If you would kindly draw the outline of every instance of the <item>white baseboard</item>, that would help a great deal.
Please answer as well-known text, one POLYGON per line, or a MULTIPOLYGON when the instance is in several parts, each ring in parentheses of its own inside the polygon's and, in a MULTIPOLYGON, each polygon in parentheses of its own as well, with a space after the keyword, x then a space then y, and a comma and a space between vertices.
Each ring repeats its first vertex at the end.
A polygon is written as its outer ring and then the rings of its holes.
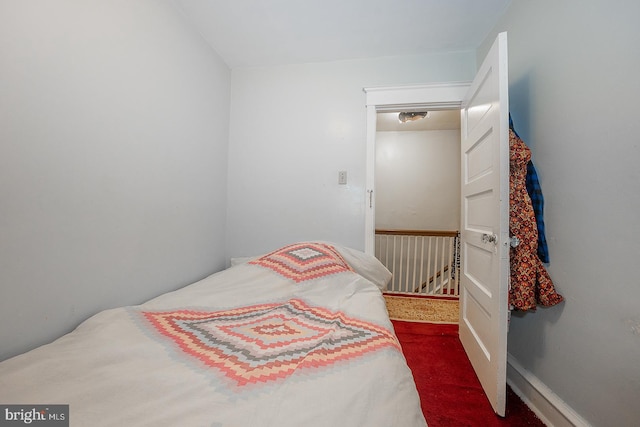
POLYGON ((507 382, 515 393, 526 403, 547 427, 593 427, 569 406, 547 386, 530 372, 525 369, 511 354, 507 354, 507 382))

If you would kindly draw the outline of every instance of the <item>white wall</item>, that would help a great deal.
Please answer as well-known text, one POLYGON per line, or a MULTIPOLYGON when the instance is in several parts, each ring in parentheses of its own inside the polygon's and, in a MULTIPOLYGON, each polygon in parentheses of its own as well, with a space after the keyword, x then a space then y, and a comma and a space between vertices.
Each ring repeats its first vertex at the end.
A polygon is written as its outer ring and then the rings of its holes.
POLYGON ((273 249, 283 244, 309 239, 321 239, 333 241, 360 249, 364 249, 364 236, 366 116, 364 87, 451 81, 469 81, 476 69, 475 52, 450 52, 419 56, 270 67, 233 69, 232 86, 229 169, 228 247, 230 256, 252 255, 273 249), (338 173, 341 169, 348 171, 348 185, 338 185, 338 173))
POLYGON ((581 416, 595 426, 631 426, 640 424, 640 262, 640 226, 637 218, 640 207, 640 122, 637 118, 637 101, 640 97, 640 27, 638 23, 640 4, 636 1, 514 0, 502 22, 480 50, 482 57, 497 31, 508 30, 510 87, 510 105, 516 129, 531 148, 545 198, 545 218, 551 261, 548 270, 558 290, 567 300, 562 305, 512 317, 509 335, 509 351, 522 366, 545 384, 581 416))
POLYGON ((191 282, 223 267, 230 74, 227 67, 190 27, 169 1, 155 0, 81 2, 68 0, 46 1, 1 0, 0 15, 0 359, 25 351, 71 330, 84 319, 101 309, 139 302, 191 282))
POLYGON ((376 190, 376 228, 383 229, 444 230, 458 230, 460 221, 460 130, 439 130, 437 131, 424 131, 376 132, 375 186, 376 190))

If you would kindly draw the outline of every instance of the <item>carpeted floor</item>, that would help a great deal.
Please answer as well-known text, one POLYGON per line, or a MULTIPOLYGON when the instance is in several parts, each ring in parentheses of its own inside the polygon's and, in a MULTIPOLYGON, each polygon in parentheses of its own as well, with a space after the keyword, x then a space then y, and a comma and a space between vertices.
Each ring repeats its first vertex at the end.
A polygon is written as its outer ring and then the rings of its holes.
POLYGON ((393 320, 402 320, 416 322, 420 322, 444 324, 458 324, 459 310, 458 299, 449 297, 408 296, 393 294, 384 294, 385 299, 389 316, 393 320))
POLYGON ((461 344, 458 337, 458 307, 441 300, 430 298, 409 298, 391 295, 385 295, 390 316, 404 317, 404 320, 392 320, 396 334, 400 342, 408 364, 412 371, 420 397, 422 409, 429 427, 479 426, 483 427, 524 426, 544 427, 544 425, 511 389, 507 385, 507 401, 506 416, 502 418, 496 415, 486 397, 461 344), (410 301, 415 299, 422 299, 422 302, 410 301), (421 312, 423 305, 428 308, 421 312))

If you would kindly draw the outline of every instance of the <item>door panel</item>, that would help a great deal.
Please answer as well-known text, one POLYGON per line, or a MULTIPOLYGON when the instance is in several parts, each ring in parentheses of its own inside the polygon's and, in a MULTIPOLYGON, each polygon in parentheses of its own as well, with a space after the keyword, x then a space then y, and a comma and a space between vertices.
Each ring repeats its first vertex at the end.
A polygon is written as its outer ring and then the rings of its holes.
POLYGON ((491 173, 495 166, 493 163, 493 158, 491 148, 491 144, 484 144, 485 139, 492 136, 490 130, 488 133, 479 138, 475 145, 468 149, 465 159, 467 163, 466 166, 468 168, 467 185, 491 173))
POLYGON ((504 417, 506 394, 506 367, 508 311, 509 236, 508 229, 509 177, 507 48, 506 33, 501 33, 487 55, 463 102, 461 112, 462 156, 461 187, 462 198, 461 239, 462 256, 460 306, 460 339, 484 389, 496 413, 504 417))
POLYGON ((485 74, 482 75, 482 80, 479 80, 475 91, 469 101, 469 107, 467 111, 468 127, 466 128, 470 131, 475 131, 476 127, 483 121, 483 119, 493 106, 493 103, 495 91, 495 76, 493 68, 488 68, 485 74))
POLYGON ((482 233, 490 233, 494 230, 488 225, 491 221, 491 208, 494 202, 495 197, 493 191, 482 191, 477 193, 470 193, 466 200, 466 206, 465 206, 467 214, 466 221, 464 228, 482 233))

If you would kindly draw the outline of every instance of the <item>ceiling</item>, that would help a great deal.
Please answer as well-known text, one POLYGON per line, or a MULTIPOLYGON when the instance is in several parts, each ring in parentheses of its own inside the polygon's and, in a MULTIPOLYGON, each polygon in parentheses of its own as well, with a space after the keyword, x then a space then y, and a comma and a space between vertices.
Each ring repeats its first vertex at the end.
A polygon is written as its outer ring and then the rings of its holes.
POLYGON ((173 0, 230 68, 278 65, 419 54, 445 50, 465 50, 476 49, 488 34, 512 0, 212 0, 173 0))

